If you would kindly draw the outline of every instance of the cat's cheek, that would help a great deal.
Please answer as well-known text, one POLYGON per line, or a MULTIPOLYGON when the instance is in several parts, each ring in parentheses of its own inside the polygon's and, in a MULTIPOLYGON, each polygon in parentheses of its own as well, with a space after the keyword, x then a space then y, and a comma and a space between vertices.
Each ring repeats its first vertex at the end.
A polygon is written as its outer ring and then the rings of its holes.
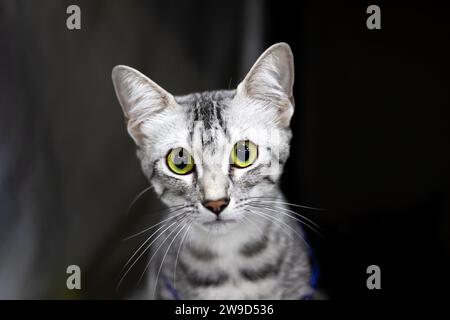
POLYGON ((150 180, 151 184, 152 185, 155 192, 158 196, 162 196, 161 195, 164 190, 164 186, 160 183, 161 182, 155 179, 150 180))
POLYGON ((249 198, 266 196, 271 197, 273 197, 277 192, 277 185, 275 184, 267 183, 263 182, 265 183, 258 183, 256 184, 248 190, 247 194, 249 198))

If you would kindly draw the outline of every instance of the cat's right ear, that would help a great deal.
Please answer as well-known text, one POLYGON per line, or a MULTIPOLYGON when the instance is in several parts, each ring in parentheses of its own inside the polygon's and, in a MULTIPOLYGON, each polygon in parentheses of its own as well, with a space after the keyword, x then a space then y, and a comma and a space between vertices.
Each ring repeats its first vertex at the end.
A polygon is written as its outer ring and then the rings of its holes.
POLYGON ((142 144, 146 134, 142 132, 142 123, 150 119, 167 108, 172 108, 176 109, 178 106, 173 96, 147 77, 138 71, 130 67, 122 65, 118 65, 112 69, 112 80, 116 94, 123 111, 129 134, 138 145, 142 144))

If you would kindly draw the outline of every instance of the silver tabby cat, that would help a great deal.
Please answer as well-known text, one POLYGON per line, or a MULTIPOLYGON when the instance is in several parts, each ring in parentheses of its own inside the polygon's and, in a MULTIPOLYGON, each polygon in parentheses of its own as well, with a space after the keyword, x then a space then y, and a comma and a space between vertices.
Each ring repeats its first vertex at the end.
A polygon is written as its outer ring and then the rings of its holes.
POLYGON ((294 75, 293 54, 286 43, 278 43, 266 50, 259 58, 236 90, 195 93, 183 96, 173 96, 141 73, 127 66, 116 66, 112 73, 113 84, 126 119, 128 131, 136 144, 143 171, 161 200, 168 208, 168 213, 151 239, 147 239, 146 245, 153 245, 153 250, 149 257, 149 270, 147 298, 180 299, 299 299, 311 293, 310 279, 311 273, 307 244, 302 239, 302 230, 285 203, 278 182, 289 153, 291 135, 290 122, 294 109, 293 89, 294 75))

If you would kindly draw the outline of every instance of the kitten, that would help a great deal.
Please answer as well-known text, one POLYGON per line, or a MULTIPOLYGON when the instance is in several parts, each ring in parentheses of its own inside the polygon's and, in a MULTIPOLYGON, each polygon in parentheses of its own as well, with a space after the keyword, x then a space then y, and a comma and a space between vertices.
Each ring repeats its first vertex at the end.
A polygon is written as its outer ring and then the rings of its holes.
POLYGON ((259 58, 236 90, 204 92, 175 97, 139 72, 127 66, 116 66, 112 73, 114 87, 125 116, 128 132, 137 145, 137 155, 141 162, 143 171, 161 200, 170 210, 151 240, 147 240, 146 245, 154 244, 154 250, 151 254, 147 298, 180 299, 301 299, 311 294, 311 267, 308 254, 309 247, 302 239, 302 230, 285 203, 278 182, 289 153, 289 145, 291 137, 290 122, 294 109, 293 89, 294 75, 293 54, 286 43, 278 43, 266 50, 259 58))

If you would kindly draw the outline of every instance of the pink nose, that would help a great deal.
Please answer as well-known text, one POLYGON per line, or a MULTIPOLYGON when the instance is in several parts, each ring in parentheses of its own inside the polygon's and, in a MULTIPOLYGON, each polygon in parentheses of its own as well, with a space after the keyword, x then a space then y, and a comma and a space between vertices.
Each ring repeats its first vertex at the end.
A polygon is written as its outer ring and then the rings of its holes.
POLYGON ((229 203, 229 199, 224 199, 226 198, 222 199, 210 201, 207 201, 203 203, 203 206, 217 215, 218 215, 226 208, 229 203))

